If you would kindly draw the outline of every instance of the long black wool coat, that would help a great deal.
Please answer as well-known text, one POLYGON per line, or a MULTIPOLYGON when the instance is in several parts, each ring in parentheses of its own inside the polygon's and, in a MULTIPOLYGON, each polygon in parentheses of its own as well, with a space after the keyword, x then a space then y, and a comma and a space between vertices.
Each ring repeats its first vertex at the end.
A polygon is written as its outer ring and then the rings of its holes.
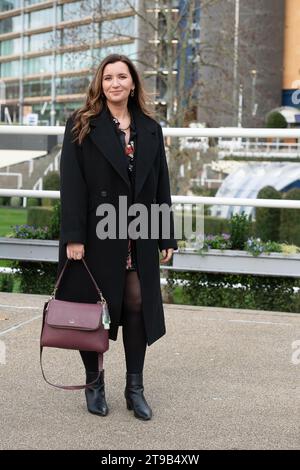
MULTIPOLYGON (((96 281, 108 303, 111 319, 109 338, 116 341, 121 318, 128 240, 120 237, 117 230, 116 238, 99 239, 95 227, 107 214, 100 216, 96 214, 97 207, 104 203, 112 204, 116 211, 116 220, 119 221, 119 196, 128 196, 128 207, 130 202, 143 203, 150 212, 151 204, 171 203, 169 177, 161 126, 153 119, 147 116, 135 105, 130 105, 137 131, 135 154, 136 162, 136 174, 134 191, 132 191, 127 171, 127 159, 106 107, 96 116, 90 120, 91 130, 80 145, 73 142, 74 137, 71 131, 75 121, 72 116, 67 120, 60 162, 61 226, 60 230, 58 275, 66 261, 66 242, 84 243, 85 247, 85 260, 96 281)), ((170 248, 178 249, 174 236, 173 213, 170 214, 171 229, 169 238, 137 238, 136 243, 136 255, 141 288, 143 314, 148 346, 165 334, 165 323, 160 284, 159 257, 159 250, 170 248)), ((57 299, 78 302, 96 303, 99 299, 97 292, 81 260, 69 260, 68 264, 56 294, 57 299)), ((148 235, 151 231, 149 222, 148 235)))

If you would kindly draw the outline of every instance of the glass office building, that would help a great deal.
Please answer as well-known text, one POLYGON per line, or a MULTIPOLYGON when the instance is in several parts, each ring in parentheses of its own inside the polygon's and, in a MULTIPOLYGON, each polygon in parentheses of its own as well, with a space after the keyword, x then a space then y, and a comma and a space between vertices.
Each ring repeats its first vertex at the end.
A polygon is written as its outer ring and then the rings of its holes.
POLYGON ((96 67, 107 54, 116 52, 125 54, 135 61, 137 57, 136 22, 137 16, 126 0, 14 0, 0 0, 0 74, 1 96, 1 119, 4 120, 5 107, 13 122, 23 122, 27 114, 37 113, 39 123, 52 125, 63 124, 72 111, 82 105, 87 89, 96 67))

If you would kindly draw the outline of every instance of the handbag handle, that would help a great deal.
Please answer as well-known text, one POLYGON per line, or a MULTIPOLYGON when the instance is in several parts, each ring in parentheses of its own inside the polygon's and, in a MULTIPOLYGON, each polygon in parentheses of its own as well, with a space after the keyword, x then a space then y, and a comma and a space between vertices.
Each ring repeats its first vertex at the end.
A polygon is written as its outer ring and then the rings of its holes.
MULTIPOLYGON (((98 294, 100 297, 101 303, 106 303, 106 301, 102 293, 95 280, 88 267, 84 258, 81 258, 81 259, 89 274, 93 283, 94 283, 96 289, 98 294)), ((57 280, 53 291, 51 295, 55 298, 56 292, 60 283, 61 279, 63 275, 69 260, 68 257, 63 268, 57 280)))

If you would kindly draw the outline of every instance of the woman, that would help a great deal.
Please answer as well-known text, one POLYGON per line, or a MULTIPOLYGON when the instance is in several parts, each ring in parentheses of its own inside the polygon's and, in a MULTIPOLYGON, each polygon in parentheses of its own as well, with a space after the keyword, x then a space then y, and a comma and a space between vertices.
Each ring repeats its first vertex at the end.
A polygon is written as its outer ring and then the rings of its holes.
MULTIPOLYGON (((150 214, 152 205, 165 203, 171 208, 170 185, 161 127, 151 116, 145 105, 145 92, 138 73, 132 62, 126 56, 114 54, 105 58, 98 68, 88 90, 85 104, 67 120, 60 163, 61 181, 61 224, 58 273, 62 268, 67 258, 76 261, 69 264, 55 298, 79 302, 98 302, 97 293, 82 262, 78 262, 84 257, 108 304, 111 318, 110 339, 117 340, 118 328, 121 324, 126 364, 126 381, 125 396, 128 409, 133 409, 135 417, 145 420, 151 419, 152 412, 144 397, 143 371, 146 348, 165 334, 165 324, 160 286, 159 249, 163 256, 162 263, 168 263, 177 244, 174 235, 173 213, 169 211, 169 236, 162 236, 161 221, 160 217, 158 237, 151 236, 149 224, 142 224, 148 228, 147 236, 137 238, 126 232, 133 217, 120 204, 121 197, 127 201, 127 209, 134 203, 142 204, 150 214), (125 217, 126 233, 121 236, 112 223, 110 235, 105 238, 101 234, 101 208, 104 203, 114 208, 118 229, 125 217)), ((104 370, 99 380, 85 391, 88 411, 104 417, 108 412, 104 386, 104 370)), ((98 374, 97 352, 80 351, 86 372, 86 383, 94 381, 98 374)))

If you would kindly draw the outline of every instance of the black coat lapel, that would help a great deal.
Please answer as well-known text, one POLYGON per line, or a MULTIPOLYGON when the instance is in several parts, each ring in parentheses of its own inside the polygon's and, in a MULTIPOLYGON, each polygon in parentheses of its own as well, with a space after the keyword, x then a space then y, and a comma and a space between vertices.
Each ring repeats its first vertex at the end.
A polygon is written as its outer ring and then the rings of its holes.
POLYGON ((159 141, 156 122, 145 115, 140 109, 133 105, 132 110, 137 130, 136 159, 135 191, 135 196, 134 194, 135 201, 140 192, 147 177, 150 171, 158 149, 159 141))
POLYGON ((94 143, 103 154, 104 155, 127 184, 130 188, 130 182, 126 167, 126 157, 122 148, 118 137, 113 127, 114 125, 106 108, 104 108, 101 113, 90 120, 91 129, 89 134, 94 143))
MULTIPOLYGON (((135 153, 136 163, 135 186, 135 192, 134 199, 136 199, 141 190, 151 168, 154 159, 156 155, 159 143, 159 138, 157 132, 157 123, 149 118, 138 108, 133 104, 131 110, 133 114, 137 132, 135 153)), ((124 158, 126 159, 118 137, 113 127, 110 115, 105 106, 100 114, 90 120, 91 131, 89 135, 95 144, 127 184, 130 188, 130 183, 124 158)))

